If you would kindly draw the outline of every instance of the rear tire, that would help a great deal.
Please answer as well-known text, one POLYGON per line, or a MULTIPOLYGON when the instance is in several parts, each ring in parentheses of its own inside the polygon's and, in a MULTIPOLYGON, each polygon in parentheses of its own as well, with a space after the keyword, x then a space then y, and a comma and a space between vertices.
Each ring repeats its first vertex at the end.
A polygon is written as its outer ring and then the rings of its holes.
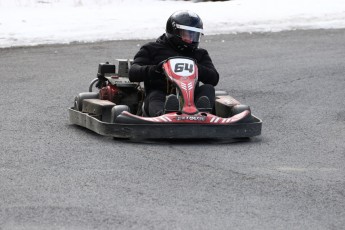
POLYGON ((116 105, 112 108, 111 113, 111 123, 115 123, 116 118, 124 111, 130 112, 130 108, 126 105, 116 105))
POLYGON ((84 93, 80 93, 75 97, 74 102, 74 109, 78 111, 82 111, 82 108, 83 100, 88 99, 98 99, 99 97, 99 93, 93 92, 82 92, 84 93))

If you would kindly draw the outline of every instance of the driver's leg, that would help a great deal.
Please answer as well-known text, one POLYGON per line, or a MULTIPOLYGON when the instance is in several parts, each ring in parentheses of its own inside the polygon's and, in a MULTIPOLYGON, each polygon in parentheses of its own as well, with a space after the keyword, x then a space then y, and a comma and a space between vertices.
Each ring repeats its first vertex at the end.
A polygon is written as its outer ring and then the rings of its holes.
POLYGON ((198 100, 202 97, 205 96, 209 99, 210 103, 210 108, 212 108, 214 107, 215 99, 215 89, 212 85, 208 84, 203 84, 205 85, 197 86, 195 89, 195 102, 196 106, 198 104, 198 100))
POLYGON ((162 91, 158 90, 152 90, 147 96, 145 100, 145 109, 147 113, 148 111, 149 116, 152 117, 159 116, 163 114, 165 101, 166 97, 166 93, 162 91))

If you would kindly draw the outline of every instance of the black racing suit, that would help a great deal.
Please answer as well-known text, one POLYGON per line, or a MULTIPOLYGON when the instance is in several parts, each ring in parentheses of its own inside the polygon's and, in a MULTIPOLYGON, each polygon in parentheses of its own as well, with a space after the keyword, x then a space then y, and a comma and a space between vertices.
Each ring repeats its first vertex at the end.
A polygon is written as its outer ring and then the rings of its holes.
POLYGON ((162 72, 157 69, 157 65, 168 58, 175 56, 182 56, 192 58, 197 61, 198 71, 198 80, 205 84, 195 89, 195 100, 197 101, 201 96, 205 96, 209 97, 212 107, 215 99, 215 91, 213 86, 216 86, 219 80, 219 75, 212 62, 212 61, 206 49, 199 48, 193 51, 180 51, 174 48, 174 46, 163 33, 155 42, 150 42, 142 46, 134 58, 134 61, 129 71, 129 79, 133 82, 144 82, 146 96, 145 105, 145 111, 151 116, 156 116, 161 114, 164 108, 165 98, 167 91, 167 81, 162 72))

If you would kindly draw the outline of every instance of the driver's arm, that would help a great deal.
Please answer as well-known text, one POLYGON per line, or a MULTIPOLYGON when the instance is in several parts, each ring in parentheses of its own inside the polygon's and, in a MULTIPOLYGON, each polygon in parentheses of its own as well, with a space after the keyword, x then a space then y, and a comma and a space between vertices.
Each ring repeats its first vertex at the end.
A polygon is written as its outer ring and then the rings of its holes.
POLYGON ((151 56, 149 51, 144 45, 138 52, 135 56, 134 59, 133 64, 132 64, 130 69, 129 70, 129 80, 132 82, 142 82, 148 80, 151 75, 151 79, 155 73, 155 65, 153 65, 152 61, 150 56, 151 56))
POLYGON ((197 63, 198 69, 198 80, 205 84, 210 84, 214 86, 216 86, 218 83, 219 79, 219 75, 215 67, 214 66, 212 61, 207 51, 205 50, 204 49, 203 55, 199 59, 197 63))

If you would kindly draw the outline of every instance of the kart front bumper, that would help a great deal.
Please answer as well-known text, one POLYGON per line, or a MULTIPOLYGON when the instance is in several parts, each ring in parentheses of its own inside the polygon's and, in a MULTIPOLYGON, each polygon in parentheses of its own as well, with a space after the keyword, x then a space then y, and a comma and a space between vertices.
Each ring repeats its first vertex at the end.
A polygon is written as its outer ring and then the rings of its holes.
POLYGON ((140 124, 134 124, 112 123, 103 122, 87 113, 81 112, 69 107, 69 113, 70 123, 81 126, 93 131, 98 134, 117 138, 136 139, 223 139, 244 138, 257 136, 261 134, 262 121, 258 118, 252 115, 251 123, 237 123, 222 125, 206 124, 202 125, 198 124, 172 124, 162 123, 140 124))

